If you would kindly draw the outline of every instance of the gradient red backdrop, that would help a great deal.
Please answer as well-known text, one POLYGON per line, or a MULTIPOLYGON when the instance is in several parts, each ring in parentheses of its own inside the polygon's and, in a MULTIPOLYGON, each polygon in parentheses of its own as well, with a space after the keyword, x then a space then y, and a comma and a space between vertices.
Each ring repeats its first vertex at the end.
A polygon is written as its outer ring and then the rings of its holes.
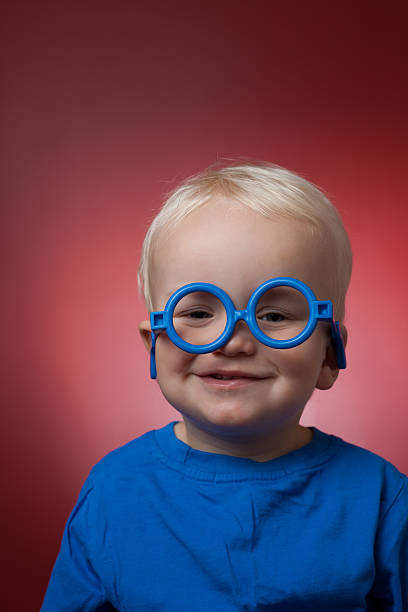
POLYGON ((227 0, 158 2, 86 2, 8 2, 1 7, 2 75, 2 138, 3 358, 2 445, 4 474, 2 488, 3 609, 23 612, 38 609, 59 545, 63 527, 89 469, 103 454, 148 430, 179 418, 149 378, 148 358, 136 328, 146 309, 137 294, 136 274, 143 236, 165 193, 181 179, 223 157, 243 156, 268 160, 293 169, 322 187, 340 210, 354 246, 355 266, 348 302, 349 366, 331 392, 315 392, 302 420, 380 453, 408 473, 406 384, 407 300, 406 107, 406 51, 403 3, 392 3, 380 11, 373 3, 281 2, 227 0))

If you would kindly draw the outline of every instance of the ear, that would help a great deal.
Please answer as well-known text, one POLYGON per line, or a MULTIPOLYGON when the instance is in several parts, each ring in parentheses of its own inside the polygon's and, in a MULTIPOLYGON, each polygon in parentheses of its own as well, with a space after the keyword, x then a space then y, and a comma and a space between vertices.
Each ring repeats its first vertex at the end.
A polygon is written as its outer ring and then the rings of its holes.
MULTIPOLYGON (((326 349, 326 353, 316 385, 316 388, 323 390, 329 389, 334 385, 339 373, 334 345, 332 341, 329 339, 326 349)), ((346 327, 342 324, 340 324, 340 331, 345 348, 346 347, 348 334, 346 327)))
POLYGON ((146 320, 140 322, 139 327, 139 332, 141 336, 143 342, 147 350, 150 351, 151 347, 151 328, 150 321, 146 320))

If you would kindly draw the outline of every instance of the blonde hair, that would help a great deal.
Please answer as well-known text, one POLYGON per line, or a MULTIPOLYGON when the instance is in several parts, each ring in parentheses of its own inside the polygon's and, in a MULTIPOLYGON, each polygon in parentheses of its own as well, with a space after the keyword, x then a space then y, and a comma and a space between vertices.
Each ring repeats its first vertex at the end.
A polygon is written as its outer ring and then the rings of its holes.
POLYGON ((155 244, 161 230, 173 228, 192 212, 205 204, 215 196, 222 196, 247 207, 269 218, 283 217, 295 219, 306 222, 315 236, 328 242, 332 246, 334 263, 333 272, 333 300, 336 319, 342 321, 344 317, 346 294, 350 279, 352 266, 352 254, 349 239, 339 214, 336 209, 327 198, 317 187, 298 175, 284 168, 265 162, 236 163, 229 165, 218 163, 187 179, 171 193, 149 227, 143 243, 138 276, 139 292, 143 294, 149 312, 153 310, 150 287, 150 265, 155 244))

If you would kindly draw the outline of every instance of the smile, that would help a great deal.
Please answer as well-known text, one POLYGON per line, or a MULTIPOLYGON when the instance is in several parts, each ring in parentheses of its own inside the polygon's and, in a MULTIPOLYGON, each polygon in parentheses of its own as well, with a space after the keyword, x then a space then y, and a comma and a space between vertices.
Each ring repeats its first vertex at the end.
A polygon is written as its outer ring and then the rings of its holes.
POLYGON ((208 375, 204 376, 200 376, 201 381, 207 386, 216 389, 222 389, 226 390, 230 389, 234 389, 254 384, 255 383, 260 382, 265 379, 250 377, 230 377, 218 375, 208 375))
POLYGON ((232 376, 224 376, 216 374, 210 376, 217 379, 220 380, 230 380, 239 378, 243 378, 244 377, 232 376))

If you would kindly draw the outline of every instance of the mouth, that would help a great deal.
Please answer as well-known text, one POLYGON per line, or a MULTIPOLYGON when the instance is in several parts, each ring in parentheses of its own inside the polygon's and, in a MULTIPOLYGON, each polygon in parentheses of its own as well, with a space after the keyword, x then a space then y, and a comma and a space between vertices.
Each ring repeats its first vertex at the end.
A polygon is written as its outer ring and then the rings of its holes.
POLYGON ((230 375, 214 373, 210 373, 208 374, 198 376, 206 386, 218 389, 234 389, 258 383, 266 379, 245 374, 230 375))
POLYGON ((247 376, 234 376, 215 374, 210 374, 209 376, 218 380, 230 380, 242 378, 251 378, 253 377, 247 376))

